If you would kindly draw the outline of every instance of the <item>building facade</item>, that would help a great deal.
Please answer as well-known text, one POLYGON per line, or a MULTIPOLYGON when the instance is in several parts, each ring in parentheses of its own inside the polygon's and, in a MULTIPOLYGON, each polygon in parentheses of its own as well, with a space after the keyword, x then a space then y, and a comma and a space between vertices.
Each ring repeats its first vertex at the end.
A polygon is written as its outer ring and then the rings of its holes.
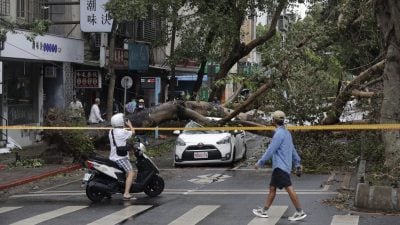
MULTIPOLYGON (((42 125, 47 111, 52 108, 65 108, 69 103, 72 93, 74 64, 84 63, 84 42, 76 35, 73 39, 63 31, 51 28, 53 34, 39 35, 35 37, 32 32, 18 28, 13 32, 7 32, 4 48, 0 53, 1 79, 1 87, 0 110, 2 125, 33 125, 38 126, 42 125)), ((50 7, 44 4, 49 1, 41 0, 0 0, 0 16, 2 20, 15 24, 22 28, 26 27, 36 20, 50 18, 51 14, 50 7)), ((29 146, 37 140, 39 130, 8 129, 10 130, 2 130, 1 140, 2 144, 11 143, 17 146, 29 146)), ((68 19, 71 15, 65 14, 63 19, 68 19)))

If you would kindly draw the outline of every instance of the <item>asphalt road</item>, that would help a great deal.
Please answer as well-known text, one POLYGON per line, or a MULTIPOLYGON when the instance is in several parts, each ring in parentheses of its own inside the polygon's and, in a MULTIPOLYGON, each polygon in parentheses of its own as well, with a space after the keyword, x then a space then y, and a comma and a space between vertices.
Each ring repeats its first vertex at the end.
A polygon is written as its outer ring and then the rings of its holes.
MULTIPOLYGON (((37 224, 46 225, 93 224, 188 225, 194 224, 207 225, 225 224, 230 225, 265 225, 278 224, 282 225, 291 224, 324 225, 350 225, 361 224, 365 225, 398 224, 400 217, 395 215, 387 215, 352 212, 348 210, 339 210, 333 206, 323 203, 324 200, 334 198, 338 194, 336 190, 339 182, 328 182, 328 180, 335 181, 340 181, 340 176, 332 174, 322 175, 310 175, 306 174, 300 178, 293 177, 293 183, 305 211, 308 215, 303 221, 291 222, 286 219, 295 211, 286 192, 279 192, 270 211, 270 218, 266 219, 256 218, 251 211, 255 207, 263 205, 271 173, 270 169, 255 170, 251 168, 252 163, 244 161, 239 163, 233 167, 211 167, 163 168, 160 175, 165 179, 166 189, 159 197, 150 198, 142 194, 137 194, 137 200, 127 202, 122 200, 122 195, 115 195, 110 199, 94 205, 86 198, 84 190, 81 186, 81 181, 84 171, 80 171, 66 178, 60 178, 46 185, 38 185, 36 189, 26 193, 17 193, 4 201, 0 206, 0 224, 37 224)), ((249 139, 249 145, 250 160, 252 153, 257 154, 260 139, 249 139)))

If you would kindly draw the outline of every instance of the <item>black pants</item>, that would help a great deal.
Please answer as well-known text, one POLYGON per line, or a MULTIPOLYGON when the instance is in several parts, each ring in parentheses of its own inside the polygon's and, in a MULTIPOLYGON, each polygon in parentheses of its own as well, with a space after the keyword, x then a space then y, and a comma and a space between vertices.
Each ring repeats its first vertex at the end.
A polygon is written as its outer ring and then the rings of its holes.
POLYGON ((279 168, 275 168, 272 174, 271 180, 270 182, 270 186, 276 187, 280 189, 288 187, 292 185, 290 177, 290 174, 289 174, 281 169, 279 168))

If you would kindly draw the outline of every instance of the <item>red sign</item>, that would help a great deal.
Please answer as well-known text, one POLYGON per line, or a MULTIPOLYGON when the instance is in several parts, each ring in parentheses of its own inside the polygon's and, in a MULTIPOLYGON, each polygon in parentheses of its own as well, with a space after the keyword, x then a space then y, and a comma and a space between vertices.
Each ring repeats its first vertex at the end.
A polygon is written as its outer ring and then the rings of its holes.
POLYGON ((75 72, 75 88, 101 88, 101 75, 100 71, 94 70, 78 70, 76 71, 75 72))
MULTIPOLYGON (((129 56, 129 51, 125 49, 117 48, 115 49, 114 60, 114 68, 117 69, 128 69, 129 61, 128 62, 129 56)), ((108 48, 107 47, 105 61, 105 66, 108 67, 109 63, 109 59, 110 53, 108 48)))

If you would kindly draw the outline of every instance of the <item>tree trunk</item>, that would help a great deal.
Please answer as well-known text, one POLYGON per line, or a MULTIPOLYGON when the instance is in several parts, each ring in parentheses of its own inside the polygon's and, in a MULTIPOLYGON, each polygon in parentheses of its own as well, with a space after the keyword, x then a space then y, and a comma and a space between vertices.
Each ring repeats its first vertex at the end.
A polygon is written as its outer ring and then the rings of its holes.
POLYGON ((111 119, 113 112, 114 91, 115 87, 115 82, 116 78, 114 65, 115 51, 115 46, 117 22, 114 22, 112 27, 111 34, 110 42, 109 57, 109 62, 108 73, 110 77, 109 78, 109 82, 107 98, 107 105, 106 109, 107 111, 107 118, 108 122, 111 119))
POLYGON ((207 56, 210 51, 212 46, 211 45, 213 41, 215 36, 215 32, 212 30, 210 31, 209 31, 205 41, 204 49, 202 55, 201 59, 201 63, 200 68, 197 75, 197 79, 194 86, 192 92, 194 93, 192 94, 195 98, 197 97, 193 95, 197 95, 201 87, 204 75, 205 69, 207 65, 207 56))
POLYGON ((192 100, 196 99, 196 96, 200 93, 198 93, 201 87, 205 71, 206 63, 207 65, 207 60, 203 60, 205 61, 202 61, 197 75, 197 78, 192 91, 192 95, 194 99, 192 100))
MULTIPOLYGON (((380 119, 381 123, 400 123, 400 50, 400 25, 399 21, 400 17, 400 2, 397 0, 377 0, 375 3, 375 13, 380 30, 387 61, 384 70, 383 78, 384 90, 384 97, 381 109, 381 117, 380 119)), ((382 131, 385 148, 385 166, 390 169, 398 168, 400 164, 400 131, 396 130, 397 131, 382 131)))

